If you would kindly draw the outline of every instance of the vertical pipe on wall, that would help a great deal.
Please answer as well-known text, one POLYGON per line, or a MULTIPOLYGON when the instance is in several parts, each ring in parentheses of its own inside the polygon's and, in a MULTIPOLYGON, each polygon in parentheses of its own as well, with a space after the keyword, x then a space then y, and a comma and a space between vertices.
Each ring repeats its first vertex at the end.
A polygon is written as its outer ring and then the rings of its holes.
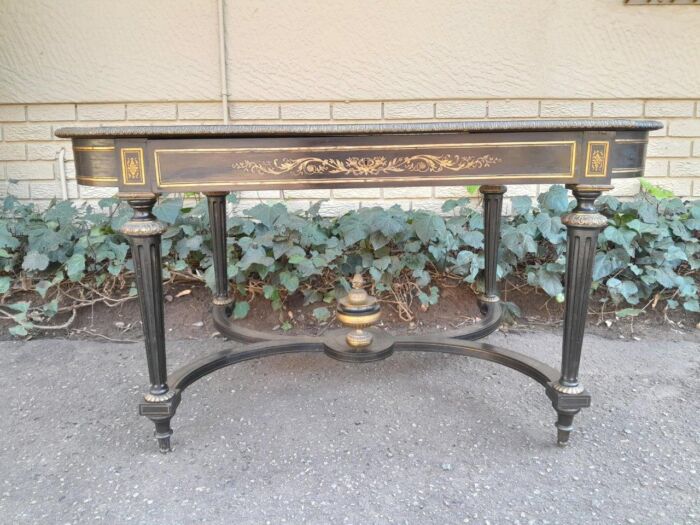
POLYGON ((58 158, 59 178, 61 186, 62 198, 64 200, 68 199, 67 183, 66 176, 65 163, 65 159, 66 153, 65 148, 62 148, 59 153, 58 158))
POLYGON ((222 108, 224 125, 229 123, 228 100, 227 82, 226 45, 225 23, 224 16, 224 0, 217 0, 218 7, 219 45, 220 79, 221 86, 222 108))

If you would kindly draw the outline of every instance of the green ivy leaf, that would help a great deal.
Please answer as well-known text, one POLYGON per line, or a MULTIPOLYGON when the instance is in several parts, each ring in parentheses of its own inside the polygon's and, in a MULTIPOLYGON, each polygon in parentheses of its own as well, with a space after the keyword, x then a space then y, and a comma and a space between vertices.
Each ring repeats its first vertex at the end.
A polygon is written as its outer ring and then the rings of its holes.
POLYGON ((700 304, 697 299, 692 299, 688 301, 685 301, 683 304, 684 309, 691 312, 700 312, 700 304))
POLYGON ((673 192, 665 189, 659 186, 653 184, 646 180, 642 178, 640 181, 640 185, 642 190, 659 199, 663 199, 670 198, 674 196, 673 192))
POLYGON ((6 276, 2 276, 1 278, 0 276, 0 295, 5 293, 9 290, 11 285, 11 281, 10 277, 6 276))
POLYGON ((616 312, 616 317, 620 318, 631 317, 635 317, 639 315, 644 311, 640 309, 630 308, 626 308, 616 312))
POLYGON ((532 199, 528 196, 515 196, 511 197, 511 201, 513 212, 517 215, 524 215, 528 213, 531 209, 532 205, 532 199))
POLYGON ((11 309, 20 313, 22 313, 26 314, 28 311, 29 307, 31 303, 27 301, 21 301, 15 303, 7 304, 6 306, 11 309))
POLYGON ((85 255, 80 253, 75 253, 65 262, 66 272, 70 280, 74 282, 79 281, 83 277, 85 269, 85 255))
POLYGON ((540 194, 538 200, 541 206, 545 209, 553 212, 559 216, 568 210, 568 193, 565 187, 558 185, 552 185, 548 191, 540 194))
POLYGON ((14 336, 21 337, 27 336, 28 332, 24 325, 18 324, 20 325, 16 325, 9 328, 9 333, 14 336))
POLYGON ((328 308, 324 307, 318 307, 313 310, 313 315, 315 319, 316 319, 320 322, 324 322, 326 321, 330 318, 331 314, 328 308))
POLYGON ((43 299, 46 295, 46 294, 52 285, 52 283, 48 281, 44 280, 41 280, 40 282, 36 284, 35 289, 43 299))
POLYGON ((48 257, 42 253, 39 253, 35 251, 30 251, 24 258, 22 265, 22 268, 27 271, 40 271, 45 270, 48 266, 50 261, 48 257))
POLYGON ((161 200, 153 209, 153 214, 160 220, 169 224, 174 224, 181 212, 183 204, 183 200, 180 196, 176 198, 169 198, 161 200))
POLYGON ((253 264, 258 264, 266 266, 270 266, 274 263, 274 259, 267 256, 264 248, 258 246, 254 248, 250 248, 244 253, 243 257, 238 264, 239 269, 245 271, 253 264))
POLYGON ((279 274, 280 282, 290 293, 294 293, 298 289, 299 283, 299 278, 298 276, 286 271, 284 271, 279 274))
POLYGON ((250 308, 249 302, 244 301, 238 301, 235 305, 233 311, 233 318, 237 320, 240 319, 244 319, 248 315, 250 308))
POLYGON ((421 211, 414 213, 413 220, 413 224, 416 234, 421 241, 425 244, 436 238, 442 238, 446 233, 446 226, 443 218, 438 215, 421 211))

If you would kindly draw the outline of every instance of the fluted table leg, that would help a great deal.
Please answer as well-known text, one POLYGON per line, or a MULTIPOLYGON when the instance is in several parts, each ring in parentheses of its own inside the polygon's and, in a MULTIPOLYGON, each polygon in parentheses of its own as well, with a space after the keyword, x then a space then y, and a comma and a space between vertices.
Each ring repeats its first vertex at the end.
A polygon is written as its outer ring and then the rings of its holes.
POLYGON ((209 217, 212 240, 213 257, 215 273, 215 284, 216 288, 213 302, 215 305, 224 306, 231 304, 232 300, 229 296, 229 284, 227 272, 227 260, 226 237, 227 233, 226 222, 226 200, 227 192, 206 192, 208 203, 209 217))
POLYGON ((570 185, 577 202, 573 211, 561 220, 567 227, 567 262, 565 296, 566 300, 563 336, 561 375, 560 379, 548 388, 548 394, 558 415, 556 426, 558 430, 558 444, 565 445, 573 428, 574 417, 582 408, 590 406, 590 398, 579 381, 578 375, 592 279, 592 270, 596 252, 597 240, 600 230, 607 225, 607 219, 597 212, 594 202, 609 186, 570 185))
POLYGON ((495 186, 483 185, 479 189, 484 199, 484 229, 485 233, 484 244, 485 266, 484 274, 485 284, 485 294, 479 298, 482 313, 487 313, 488 305, 500 301, 498 288, 497 273, 498 251, 500 240, 500 229, 503 195, 508 188, 500 185, 495 186))
POLYGON ((179 393, 168 388, 164 329, 162 275, 161 270, 161 236, 166 227, 153 216, 152 209, 157 199, 156 194, 146 193, 120 193, 119 198, 127 201, 134 211, 133 218, 121 228, 121 232, 129 238, 134 265, 145 343, 150 383, 150 388, 139 408, 140 413, 155 422, 155 435, 161 452, 170 451, 171 421, 180 399, 179 393))

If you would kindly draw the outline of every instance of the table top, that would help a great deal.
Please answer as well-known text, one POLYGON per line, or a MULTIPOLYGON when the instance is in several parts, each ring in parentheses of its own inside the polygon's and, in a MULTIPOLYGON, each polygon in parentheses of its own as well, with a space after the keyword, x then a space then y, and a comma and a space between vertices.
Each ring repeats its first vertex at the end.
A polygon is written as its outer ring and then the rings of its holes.
POLYGON ((131 126, 68 127, 56 129, 56 136, 64 138, 125 138, 132 137, 155 138, 233 137, 323 136, 334 135, 396 134, 418 134, 463 132, 476 133, 499 132, 554 131, 652 131, 663 127, 662 122, 649 120, 609 119, 602 120, 580 119, 561 120, 458 121, 440 122, 380 123, 356 124, 305 124, 207 125, 131 126))
POLYGON ((116 186, 123 192, 176 192, 281 189, 358 188, 369 187, 559 183, 608 185, 614 177, 642 177, 649 132, 663 127, 658 121, 613 119, 601 120, 578 119, 574 120, 529 120, 351 124, 149 126, 121 126, 61 128, 56 131, 57 137, 72 138, 78 184, 95 186, 116 186))

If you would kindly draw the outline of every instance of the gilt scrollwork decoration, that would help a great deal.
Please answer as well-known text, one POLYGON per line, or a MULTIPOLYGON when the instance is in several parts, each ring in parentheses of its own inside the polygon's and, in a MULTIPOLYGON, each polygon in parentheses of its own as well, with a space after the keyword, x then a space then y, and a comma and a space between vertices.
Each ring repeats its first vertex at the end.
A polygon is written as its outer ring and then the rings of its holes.
POLYGON ((285 158, 266 161, 258 161, 244 160, 232 164, 233 169, 247 172, 258 175, 307 175, 347 174, 355 176, 369 176, 408 172, 435 173, 446 171, 454 172, 484 168, 500 163, 502 159, 491 155, 469 156, 454 154, 436 155, 420 154, 416 155, 388 158, 384 156, 333 158, 305 157, 299 158, 285 158))

